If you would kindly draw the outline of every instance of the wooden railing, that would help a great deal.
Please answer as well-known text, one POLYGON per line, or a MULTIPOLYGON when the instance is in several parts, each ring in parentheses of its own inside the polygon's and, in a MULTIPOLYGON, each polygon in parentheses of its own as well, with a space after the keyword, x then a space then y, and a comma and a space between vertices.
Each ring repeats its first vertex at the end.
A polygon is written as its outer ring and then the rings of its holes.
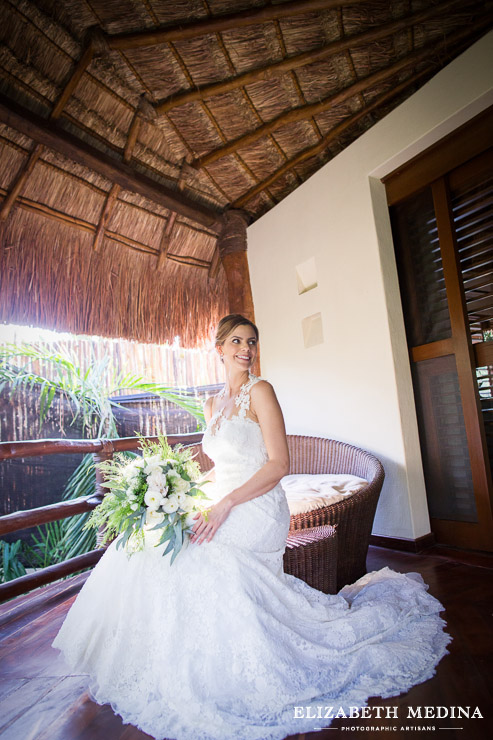
MULTIPOLYGON (((140 442, 137 437, 126 438, 87 440, 35 440, 0 443, 0 461, 15 458, 21 458, 44 455, 81 453, 93 455, 95 464, 112 458, 115 452, 138 450, 140 442)), ((0 536, 23 529, 66 518, 92 510, 101 503, 105 492, 103 485, 104 479, 100 470, 96 466, 96 484, 94 494, 41 507, 0 516, 0 536)), ((95 550, 17 578, 0 585, 0 602, 4 601, 94 565, 99 561, 105 551, 104 547, 99 546, 95 550)), ((188 434, 170 435, 166 438, 170 445, 183 444, 196 444, 202 440, 202 432, 188 434)), ((158 437, 145 437, 151 441, 158 441, 158 437)))

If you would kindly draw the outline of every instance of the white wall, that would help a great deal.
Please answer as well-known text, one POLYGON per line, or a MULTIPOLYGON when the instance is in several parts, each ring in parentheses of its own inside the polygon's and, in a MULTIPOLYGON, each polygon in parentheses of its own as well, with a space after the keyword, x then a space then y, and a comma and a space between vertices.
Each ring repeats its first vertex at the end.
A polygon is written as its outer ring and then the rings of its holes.
POLYGON ((436 75, 425 86, 349 146, 277 206, 249 228, 248 257, 257 325, 260 331, 261 375, 273 384, 282 407, 288 432, 326 436, 355 444, 376 454, 384 463, 386 478, 373 529, 374 534, 414 539, 430 532, 408 355, 385 191, 379 179, 493 103, 493 32, 489 33, 436 75), (315 259, 319 287, 298 296, 295 266, 311 257, 315 259), (301 326, 302 318, 318 312, 322 314, 324 343, 305 349, 301 326))

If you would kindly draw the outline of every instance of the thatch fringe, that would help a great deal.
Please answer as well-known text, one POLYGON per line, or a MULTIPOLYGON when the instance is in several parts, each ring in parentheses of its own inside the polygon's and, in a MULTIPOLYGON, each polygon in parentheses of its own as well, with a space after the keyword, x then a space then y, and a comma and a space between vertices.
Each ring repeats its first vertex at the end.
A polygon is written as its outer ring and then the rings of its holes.
MULTIPOLYGON (((136 252, 107 239, 100 253, 92 252, 92 234, 64 223, 52 221, 23 209, 17 209, 9 220, 4 237, 4 247, 0 253, 0 321, 34 325, 82 334, 125 337, 139 341, 158 343, 165 341, 171 342, 178 334, 184 347, 204 346, 211 341, 213 330, 220 317, 228 312, 224 279, 208 282, 207 271, 167 260, 164 270, 158 274, 155 268, 157 257, 136 252)), ((198 245, 189 250, 196 254, 203 251, 205 237, 201 235, 198 245)), ((210 258, 216 241, 209 237, 210 258)), ((177 227, 177 239, 184 226, 177 227)))

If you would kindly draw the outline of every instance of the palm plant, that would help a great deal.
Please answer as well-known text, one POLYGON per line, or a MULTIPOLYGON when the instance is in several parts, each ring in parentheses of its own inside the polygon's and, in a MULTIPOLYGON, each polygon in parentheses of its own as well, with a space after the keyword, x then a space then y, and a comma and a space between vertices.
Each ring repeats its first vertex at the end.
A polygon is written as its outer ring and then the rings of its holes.
MULTIPOLYGON (((0 348, 0 391, 8 386, 11 398, 19 388, 39 388, 39 419, 40 429, 56 396, 64 396, 70 401, 73 415, 71 424, 78 420, 82 422, 84 435, 100 437, 118 437, 117 426, 114 411, 124 406, 111 398, 128 391, 154 394, 181 407, 197 419, 197 430, 204 427, 204 418, 201 404, 196 398, 185 392, 180 392, 170 386, 149 381, 130 373, 116 372, 107 355, 101 360, 92 362, 86 371, 79 367, 75 359, 60 349, 55 350, 31 344, 6 344, 0 348), (40 362, 54 369, 49 378, 32 369, 34 362, 40 362)), ((96 533, 91 530, 83 530, 83 526, 90 514, 86 513, 60 521, 56 526, 43 529, 38 527, 39 536, 35 542, 35 548, 27 547, 25 554, 31 565, 38 567, 47 561, 53 563, 90 551, 96 546, 96 533)), ((92 455, 86 455, 68 480, 63 493, 64 500, 89 495, 95 491, 95 469, 92 455)), ((136 453, 126 453, 131 457, 136 453)))
POLYGON ((26 570, 20 558, 20 553, 22 546, 21 540, 11 543, 0 540, 0 583, 15 579, 26 574, 26 570))

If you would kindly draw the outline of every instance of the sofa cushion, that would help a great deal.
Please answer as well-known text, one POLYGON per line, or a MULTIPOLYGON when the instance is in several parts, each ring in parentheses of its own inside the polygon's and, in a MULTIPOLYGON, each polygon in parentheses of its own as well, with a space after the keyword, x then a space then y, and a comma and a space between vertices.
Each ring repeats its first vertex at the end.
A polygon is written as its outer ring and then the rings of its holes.
POLYGON ((349 474, 294 474, 285 476, 279 481, 285 492, 291 516, 322 508, 328 505, 340 502, 363 488, 368 484, 368 480, 349 474))

